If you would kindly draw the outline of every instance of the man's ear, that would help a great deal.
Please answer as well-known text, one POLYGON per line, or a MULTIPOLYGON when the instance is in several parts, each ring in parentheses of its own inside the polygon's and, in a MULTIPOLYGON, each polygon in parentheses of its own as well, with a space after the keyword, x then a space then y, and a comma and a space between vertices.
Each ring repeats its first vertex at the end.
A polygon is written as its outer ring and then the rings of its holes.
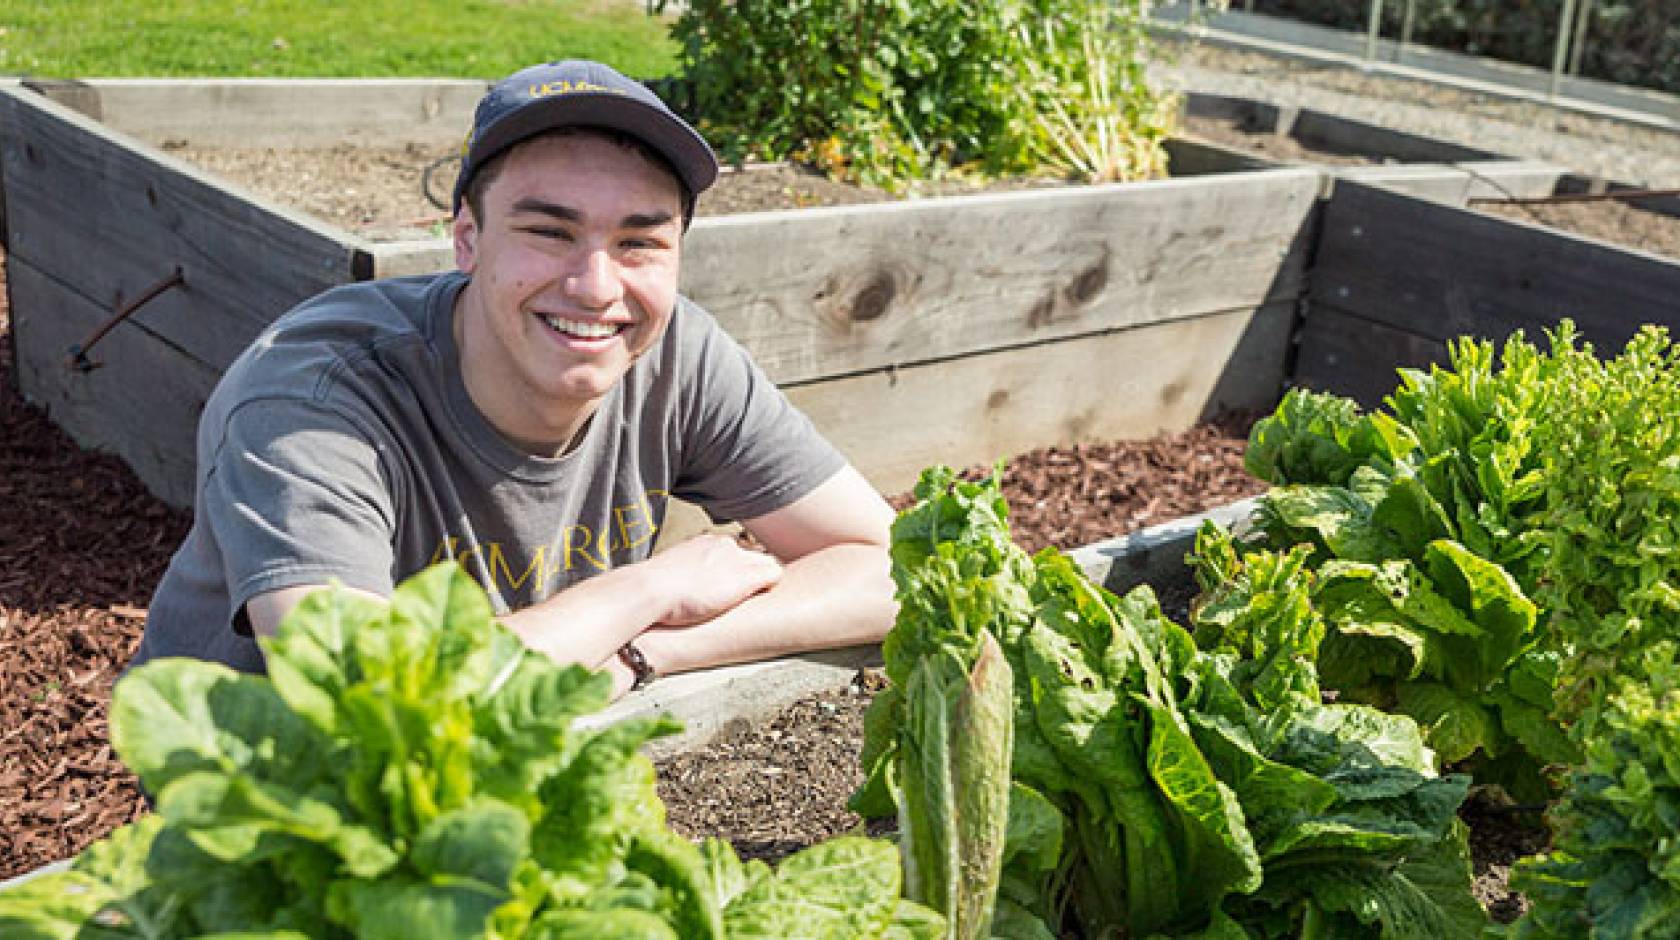
POLYGON ((472 274, 476 265, 479 229, 471 206, 464 202, 455 217, 452 227, 452 236, 455 259, 458 269, 464 273, 472 274))

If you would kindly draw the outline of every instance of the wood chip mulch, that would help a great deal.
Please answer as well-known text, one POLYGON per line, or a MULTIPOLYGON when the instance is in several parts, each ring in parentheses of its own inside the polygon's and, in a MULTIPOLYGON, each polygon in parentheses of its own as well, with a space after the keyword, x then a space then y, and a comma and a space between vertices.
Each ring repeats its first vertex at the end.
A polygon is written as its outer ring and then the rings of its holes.
MULTIPOLYGON (((1247 434, 1257 415, 1232 412, 1178 433, 1146 440, 1091 443, 1041 449, 1011 460, 1005 467, 1001 488, 1010 508, 1009 524, 1014 540, 1030 553, 1049 546, 1070 549, 1126 534, 1263 492, 1265 484, 1248 474, 1242 466, 1247 434)), ((894 508, 902 510, 914 501, 910 493, 888 497, 894 508)), ((990 466, 964 469, 962 476, 972 480, 991 473, 990 466)))
POLYGON ((137 784, 108 747, 106 717, 111 685, 137 645, 151 591, 188 526, 188 517, 153 498, 118 458, 83 451, 18 392, 12 337, 4 301, 0 300, 0 587, 0 878, 8 878, 73 854, 135 816, 143 807, 137 784))

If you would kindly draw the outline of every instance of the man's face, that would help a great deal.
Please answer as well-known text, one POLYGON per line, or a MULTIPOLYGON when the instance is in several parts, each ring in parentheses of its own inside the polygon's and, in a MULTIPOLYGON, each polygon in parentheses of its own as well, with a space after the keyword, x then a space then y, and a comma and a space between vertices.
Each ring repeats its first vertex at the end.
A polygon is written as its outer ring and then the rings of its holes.
POLYGON ((483 220, 464 206, 454 222, 454 244, 458 267, 472 278, 461 299, 457 325, 466 385, 475 403, 504 435, 537 453, 562 448, 634 362, 657 342, 669 323, 676 299, 682 226, 680 189, 675 179, 632 149, 594 135, 539 137, 512 148, 482 196, 483 220))

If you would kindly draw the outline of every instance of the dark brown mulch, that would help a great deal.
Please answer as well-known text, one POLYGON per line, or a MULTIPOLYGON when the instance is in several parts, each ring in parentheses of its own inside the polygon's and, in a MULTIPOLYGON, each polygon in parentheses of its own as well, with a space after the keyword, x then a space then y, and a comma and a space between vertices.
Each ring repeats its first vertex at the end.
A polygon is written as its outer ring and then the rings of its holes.
MULTIPOLYGON (((1001 485, 1010 509, 1009 526, 1016 542, 1031 553, 1052 545, 1066 550, 1130 533, 1141 528, 1199 512, 1261 492, 1265 485, 1243 470, 1243 454, 1254 415, 1231 412, 1178 434, 1162 435, 1149 440, 1088 443, 1042 449, 1008 462, 1001 485)), ((888 497, 896 510, 906 508, 913 500, 911 493, 888 497)), ((990 466, 964 470, 963 476, 972 479, 991 472, 990 466)))
POLYGON ((188 519, 148 494, 128 468, 114 457, 84 452, 18 393, 8 317, 0 300, 0 559, 0 712, 0 878, 13 876, 76 852, 134 816, 143 808, 136 782, 113 755, 107 742, 106 713, 111 685, 137 644, 150 594, 174 548, 185 535, 188 519))

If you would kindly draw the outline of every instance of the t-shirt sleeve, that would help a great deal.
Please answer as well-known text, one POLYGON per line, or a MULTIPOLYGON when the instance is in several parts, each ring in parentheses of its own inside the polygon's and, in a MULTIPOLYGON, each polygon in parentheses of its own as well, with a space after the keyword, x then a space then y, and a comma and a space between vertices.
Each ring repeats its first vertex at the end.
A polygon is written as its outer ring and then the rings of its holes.
POLYGON ((381 594, 391 593, 395 502, 376 439, 355 421, 318 404, 292 400, 260 400, 244 404, 230 416, 205 481, 201 505, 222 552, 235 629, 242 633, 250 630, 240 612, 253 596, 280 588, 338 580, 348 586, 381 594))
POLYGON ((701 506, 717 521, 748 519, 791 505, 837 473, 847 464, 843 455, 821 435, 806 415, 799 411, 729 335, 704 310, 687 303, 677 316, 691 318, 684 326, 694 331, 684 339, 680 420, 682 425, 681 462, 673 495, 701 506))

